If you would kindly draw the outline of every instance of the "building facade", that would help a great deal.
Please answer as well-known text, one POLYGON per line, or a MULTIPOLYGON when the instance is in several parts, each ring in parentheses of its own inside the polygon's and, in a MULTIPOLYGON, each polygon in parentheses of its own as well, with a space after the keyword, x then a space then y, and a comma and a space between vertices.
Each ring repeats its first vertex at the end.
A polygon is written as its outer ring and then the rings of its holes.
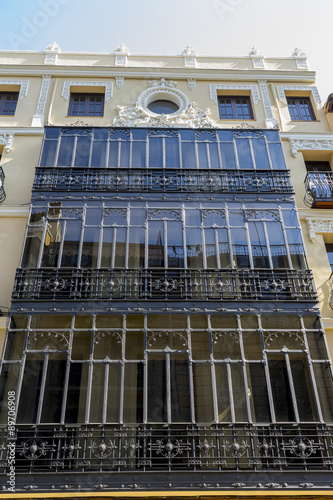
POLYGON ((1 468, 10 477, 0 497, 24 497, 91 496, 260 496, 329 496, 332 484, 332 396, 330 278, 330 164, 333 147, 330 129, 330 102, 323 111, 315 84, 315 74, 308 69, 306 56, 297 48, 289 59, 267 59, 255 48, 244 58, 201 57, 189 46, 178 56, 131 55, 124 45, 111 54, 68 54, 52 43, 44 53, 0 54, 3 159, 2 163, 0 219, 4 285, 1 289, 1 311, 11 310, 1 318, 4 342, 1 363, 1 468), (15 457, 15 474, 10 468, 10 458, 15 457))

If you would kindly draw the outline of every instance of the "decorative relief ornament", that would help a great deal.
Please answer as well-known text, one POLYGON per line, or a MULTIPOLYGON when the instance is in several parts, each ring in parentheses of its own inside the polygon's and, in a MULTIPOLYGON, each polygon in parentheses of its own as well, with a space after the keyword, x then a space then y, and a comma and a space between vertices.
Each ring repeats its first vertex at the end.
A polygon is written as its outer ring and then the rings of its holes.
POLYGON ((292 54, 292 57, 307 57, 305 53, 299 48, 295 48, 292 54))
POLYGON ((260 49, 259 49, 255 46, 253 46, 250 51, 249 54, 249 56, 259 56, 263 57, 263 55, 260 49))
POLYGON ((127 57, 129 53, 129 49, 123 44, 121 44, 115 49, 114 53, 116 57, 115 58, 115 65, 122 66, 126 65, 127 63, 127 57))
POLYGON ((182 55, 186 55, 190 54, 196 56, 197 54, 196 50, 190 45, 187 45, 182 52, 182 55))
POLYGON ((311 92, 315 103, 317 106, 321 101, 320 96, 318 90, 316 86, 291 86, 287 85, 285 86, 281 85, 277 85, 276 87, 279 99, 280 100, 286 104, 287 104, 287 101, 285 93, 286 89, 288 92, 289 90, 296 91, 306 91, 311 92))
POLYGON ((193 47, 189 45, 188 44, 182 52, 183 57, 184 55, 185 66, 188 67, 195 67, 196 65, 196 59, 197 53, 193 47))
POLYGON ((298 69, 308 69, 307 61, 307 57, 305 53, 300 49, 299 48, 295 48, 292 54, 292 57, 294 57, 298 69))
POLYGON ((306 221, 309 233, 310 238, 313 244, 316 240, 316 234, 319 233, 333 233, 333 220, 331 219, 323 219, 305 218, 306 221))
POLYGON ((13 141, 14 135, 15 134, 1 134, 0 137, 0 145, 4 145, 4 151, 8 153, 11 149, 13 141))
POLYGON ((188 82, 188 86, 189 90, 194 91, 196 87, 196 79, 194 78, 190 78, 186 81, 188 82))
POLYGON ((51 44, 46 47, 45 51, 55 51, 59 52, 61 51, 60 47, 56 42, 52 42, 51 44))
POLYGON ((218 104, 217 90, 250 90, 251 92, 252 98, 255 105, 260 101, 260 97, 259 90, 257 85, 244 85, 222 84, 210 84, 209 86, 210 98, 215 104, 218 104))
POLYGON ((176 82, 172 81, 165 82, 167 81, 163 78, 162 77, 160 81, 156 80, 154 80, 148 81, 148 88, 165 87, 172 88, 176 88, 177 86, 176 82))
POLYGON ((124 84, 124 77, 122 76, 116 76, 116 86, 118 89, 122 88, 122 87, 124 84))
POLYGON ((299 150, 333 150, 333 140, 325 139, 305 139, 307 138, 302 139, 290 138, 289 140, 293 156, 296 157, 299 150))

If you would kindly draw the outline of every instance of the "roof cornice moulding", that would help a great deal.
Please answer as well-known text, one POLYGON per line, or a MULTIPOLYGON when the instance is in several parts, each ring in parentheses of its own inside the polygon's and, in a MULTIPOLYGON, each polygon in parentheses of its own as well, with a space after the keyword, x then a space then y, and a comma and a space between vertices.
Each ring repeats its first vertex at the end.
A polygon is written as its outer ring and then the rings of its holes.
POLYGON ((40 136, 38 135, 43 135, 44 131, 44 127, 19 127, 17 128, 13 127, 7 128, 9 127, 1 127, 0 125, 0 135, 6 134, 19 135, 35 135, 40 136))
MULTIPOLYGON (((169 70, 166 68, 162 71, 156 71, 156 68, 140 68, 138 71, 133 68, 123 67, 121 71, 128 78, 136 78, 141 77, 146 79, 151 77, 151 72, 157 78, 165 77, 170 78, 187 79, 191 74, 191 78, 195 78, 199 80, 216 80, 214 81, 228 80, 257 81, 263 79, 270 82, 288 81, 304 83, 308 84, 315 83, 315 72, 291 72, 287 74, 283 71, 279 72, 275 72, 264 70, 251 71, 239 69, 235 70, 227 70, 223 73, 218 69, 207 70, 193 69, 186 71, 182 68, 169 70)), ((47 72, 52 76, 67 78, 83 77, 90 78, 114 78, 119 75, 119 67, 102 70, 99 68, 84 68, 76 69, 72 67, 69 68, 56 66, 58 67, 49 67, 47 72)), ((0 69, 0 76, 12 77, 21 75, 35 77, 41 77, 45 72, 45 65, 35 69, 27 68, 25 69, 15 66, 0 69)))

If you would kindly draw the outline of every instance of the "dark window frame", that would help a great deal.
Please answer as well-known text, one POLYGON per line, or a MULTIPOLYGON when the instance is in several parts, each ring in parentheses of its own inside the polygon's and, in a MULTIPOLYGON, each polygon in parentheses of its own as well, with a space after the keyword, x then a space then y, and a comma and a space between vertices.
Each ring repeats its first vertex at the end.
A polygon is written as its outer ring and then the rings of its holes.
POLYGON ((252 107, 251 97, 246 95, 222 95, 218 97, 219 115, 219 120, 254 120, 253 105, 252 107), (240 100, 241 98, 244 102, 241 103, 242 107, 247 105, 248 117, 244 116, 244 112, 240 116, 239 112, 237 100, 240 100), (230 116, 228 116, 228 109, 224 116, 221 109, 223 104, 229 104, 230 108, 230 116), (230 101, 229 103, 221 102, 229 99, 230 101))
POLYGON ((84 116, 91 117, 95 116, 98 117, 104 117, 104 111, 105 97, 104 93, 79 93, 73 92, 70 96, 70 100, 68 112, 68 116, 76 116, 80 117, 84 116), (97 97, 101 97, 101 106, 100 113, 96 113, 92 114, 89 113, 89 109, 91 102, 91 98, 95 98, 97 97), (74 110, 75 104, 75 98, 79 98, 84 98, 83 104, 84 102, 84 110, 83 114, 74 110))
POLYGON ((306 122, 311 121, 315 121, 317 120, 312 102, 310 96, 287 96, 287 103, 291 121, 304 121, 306 122), (308 116, 309 117, 305 116, 302 108, 305 104, 307 106, 308 116), (292 103, 293 100, 296 103, 292 103), (303 103, 300 101, 304 101, 303 103))
POLYGON ((0 115, 3 116, 14 116, 15 114, 19 96, 19 92, 0 92, 0 115), (13 103, 15 104, 14 108, 12 107, 13 103), (9 108, 10 109, 6 109, 6 105, 7 103, 7 108, 9 108))

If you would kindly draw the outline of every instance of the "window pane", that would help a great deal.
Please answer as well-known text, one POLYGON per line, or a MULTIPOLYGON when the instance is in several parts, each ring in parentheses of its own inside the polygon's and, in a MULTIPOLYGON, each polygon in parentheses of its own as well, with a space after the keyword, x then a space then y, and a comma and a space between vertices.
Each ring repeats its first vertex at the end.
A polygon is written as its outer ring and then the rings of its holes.
POLYGON ((107 142, 101 141, 94 141, 93 144, 91 163, 92 168, 93 167, 101 167, 105 168, 106 166, 106 154, 107 142))
POLYGON ((249 396, 252 416, 253 421, 257 423, 268 422, 271 420, 270 413, 268 395, 264 366, 261 364, 251 363, 246 365, 249 392, 249 396))
POLYGON ((326 422, 333 422, 333 400, 332 396, 333 392, 333 384, 332 375, 329 363, 321 364, 323 363, 314 363, 313 365, 319 397, 324 420, 326 422))
POLYGON ((61 265, 63 267, 76 267, 78 264, 78 257, 79 247, 81 232, 81 221, 77 221, 73 220, 69 221, 67 219, 66 224, 66 230, 65 234, 62 254, 61 265))
POLYGON ((205 244, 206 256, 207 268, 210 269, 215 269, 219 267, 219 265, 216 253, 215 231, 212 229, 205 229, 205 244))
POLYGON ((250 267, 250 263, 245 229, 240 229, 242 228, 236 229, 232 228, 231 231, 232 248, 233 256, 233 263, 236 268, 245 268, 250 267))
POLYGON ((229 397, 229 393, 227 373, 226 364, 220 364, 215 364, 216 382, 217 395, 218 407, 218 418, 219 422, 231 422, 230 401, 229 397))
POLYGON ((247 413, 245 391, 243 373, 242 364, 231 364, 232 384, 235 412, 235 418, 237 422, 245 422, 248 420, 247 413))
POLYGON ((270 165, 269 162, 268 157, 265 140, 263 139, 253 139, 252 142, 253 151, 255 160, 256 168, 259 169, 270 169, 270 165))
POLYGON ((182 146, 182 167, 185 168, 196 168, 196 167, 195 147, 194 143, 184 143, 183 141, 182 146))
POLYGON ((162 221, 149 221, 148 246, 148 267, 164 267, 164 227, 162 221))
POLYGON ((117 268, 121 268, 125 267, 125 262, 126 240, 126 229, 124 228, 117 228, 116 231, 115 257, 115 267, 117 268))
POLYGON ((171 418, 172 422, 188 422, 191 420, 190 405, 189 380, 189 371, 187 355, 185 354, 171 354, 170 367, 171 389, 171 418))
POLYGON ((198 150, 199 164, 199 168, 202 169, 206 169, 208 168, 208 164, 207 147, 206 143, 199 143, 201 142, 197 143, 198 150))
POLYGON ((73 155, 74 141, 75 137, 61 137, 61 139, 58 157, 57 165, 60 166, 71 166, 72 162, 73 155))
POLYGON ((253 169, 253 165, 252 160, 250 148, 249 141, 248 139, 236 139, 236 144, 239 163, 239 168, 242 169, 253 169))
POLYGON ((230 260, 230 253, 228 241, 227 230, 225 229, 218 229, 217 231, 218 241, 219 255, 220 263, 219 267, 222 268, 230 268, 231 265, 230 260))
POLYGON ((163 167, 163 142, 162 144, 163 139, 159 137, 150 137, 149 142, 149 167, 153 168, 156 167, 163 167))
POLYGON ((146 165, 146 142, 137 142, 135 140, 132 144, 132 168, 144 168, 146 165))
POLYGON ((78 137, 77 139, 77 143, 75 157, 74 165, 78 167, 87 167, 89 164, 90 151, 91 143, 91 137, 78 137))
POLYGON ((36 355, 28 355, 26 360, 22 384, 20 399, 18 403, 17 423, 35 423, 37 415, 40 393, 42 377, 44 356, 36 355))
POLYGON ((52 422, 60 422, 65 377, 67 360, 64 356, 54 355, 48 361, 47 373, 45 385, 41 422, 47 423, 52 422))
POLYGON ((109 380, 107 398, 107 415, 106 420, 108 423, 117 422, 119 421, 119 408, 120 386, 120 365, 111 364, 109 367, 109 380))
POLYGON ((182 223, 174 221, 167 221, 167 230, 168 232, 167 237, 168 247, 167 245, 168 263, 168 267, 184 267, 184 259, 183 238, 182 223))
POLYGON ((40 166, 45 166, 49 167, 50 166, 54 166, 56 153, 58 142, 57 140, 45 140, 43 144, 43 150, 40 162, 40 166))
POLYGON ((221 143, 220 145, 220 149, 222 164, 222 168, 225 169, 237 169, 236 164, 234 148, 233 143, 221 143))
POLYGON ((118 167, 119 161, 119 157, 118 159, 120 148, 120 142, 116 141, 110 141, 109 146, 109 159, 108 166, 111 167, 118 167))
POLYGON ((87 391, 88 373, 88 363, 71 363, 70 372, 66 408, 66 414, 65 419, 66 423, 84 422, 85 420, 87 391))
POLYGON ((210 423, 214 421, 214 417, 213 396, 212 387, 211 368, 210 364, 203 364, 193 363, 193 373, 194 395, 195 407, 196 423, 210 423))
POLYGON ((112 246, 114 229, 112 228, 104 228, 103 231, 103 241, 102 246, 101 263, 101 267, 111 267, 112 246))
POLYGON ((277 421, 284 422, 291 422, 295 420, 294 412, 293 408, 291 391, 290 389, 287 370, 285 360, 275 359, 269 359, 269 363, 270 379, 272 390, 275 412, 277 421))
POLYGON ((286 166, 283 153, 281 144, 277 143, 269 143, 269 150, 273 169, 286 169, 286 166))
POLYGON ((16 394, 18 378, 20 369, 20 364, 15 364, 3 363, 2 370, 0 378, 0 423, 3 424, 8 425, 8 400, 9 392, 13 390, 16 394))
POLYGON ((274 268, 289 268, 289 266, 286 247, 284 243, 284 239, 282 229, 280 223, 276 222, 268 222, 266 224, 269 242, 272 262, 274 268))
POLYGON ((138 228, 130 227, 129 238, 128 263, 128 268, 145 268, 145 228, 138 228))
MULTIPOLYGON (((29 227, 25 242, 24 251, 21 264, 22 268, 36 268, 37 266, 38 259, 41 240, 42 239, 43 227, 29 227)), ((49 238, 48 234, 45 238, 49 238)))
POLYGON ((263 222, 248 222, 251 245, 253 264, 254 268, 268 268, 269 266, 268 251, 264 231, 263 222))
MULTIPOLYGON (((98 423, 102 422, 102 417, 104 389, 105 366, 104 363, 93 363, 93 370, 92 385, 90 407, 90 417, 89 421, 92 423, 98 423)), ((113 381, 110 382, 113 384, 113 381)))
POLYGON ((165 145, 166 167, 169 168, 179 168, 180 164, 179 151, 179 143, 178 138, 171 138, 167 137, 169 138, 165 138, 165 145))
POLYGON ((81 264, 81 268, 92 268, 97 267, 98 252, 99 242, 99 237, 100 229, 96 227, 86 227, 84 231, 84 236, 82 249, 81 264))
POLYGON ((47 233, 45 237, 43 253, 41 267, 57 267, 61 238, 63 231, 64 221, 60 220, 56 221, 49 221, 47 233))
POLYGON ((203 258, 201 236, 201 230, 199 229, 187 228, 186 233, 187 262, 188 268, 203 268, 203 258))
POLYGON ((291 355, 291 359, 290 361, 296 397, 299 416, 301 421, 314 421, 318 419, 313 392, 309 370, 309 367, 307 361, 303 356, 297 355, 291 355))
POLYGON ((130 168, 130 142, 126 141, 127 142, 124 141, 120 142, 120 164, 119 166, 123 168, 130 168))
POLYGON ((292 229, 286 229, 288 243, 289 245, 289 251, 291 256, 292 266, 295 269, 306 269, 306 263, 305 254, 301 234, 299 229, 294 228, 292 229))
POLYGON ((124 389, 124 399, 123 403, 124 407, 124 411, 123 415, 124 423, 129 424, 142 423, 143 399, 143 365, 140 363, 126 363, 125 366, 124 389))

